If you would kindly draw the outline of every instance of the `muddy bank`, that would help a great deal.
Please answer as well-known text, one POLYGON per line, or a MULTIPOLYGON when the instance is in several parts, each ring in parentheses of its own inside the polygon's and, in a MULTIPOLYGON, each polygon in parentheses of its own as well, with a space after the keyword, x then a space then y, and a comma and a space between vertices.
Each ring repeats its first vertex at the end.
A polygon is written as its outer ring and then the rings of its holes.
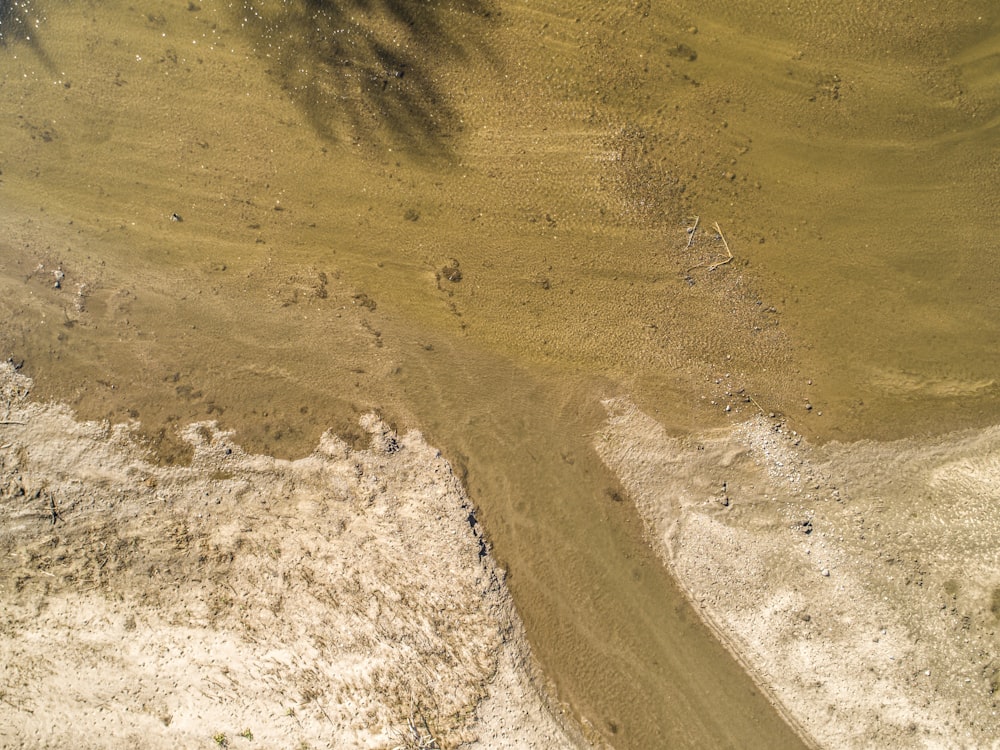
POLYGON ((445 460, 415 432, 398 436, 373 416, 362 421, 371 447, 356 451, 328 432, 310 456, 292 462, 247 453, 212 422, 189 425, 182 434, 194 450, 190 467, 161 468, 152 464, 127 425, 77 421, 68 408, 31 401, 29 380, 0 365, 0 482, 2 561, 0 745, 7 747, 192 747, 237 746, 246 740, 259 747, 573 747, 540 694, 522 631, 499 569, 494 565, 464 491, 445 460))
POLYGON ((645 518, 649 537, 707 621, 782 707, 785 715, 824 747, 993 747, 1000 727, 996 712, 1000 667, 994 648, 1000 621, 1000 556, 996 550, 1000 430, 967 431, 933 439, 812 446, 789 428, 762 415, 727 428, 675 437, 625 399, 607 402, 609 421, 595 443, 608 465, 618 473, 645 518))

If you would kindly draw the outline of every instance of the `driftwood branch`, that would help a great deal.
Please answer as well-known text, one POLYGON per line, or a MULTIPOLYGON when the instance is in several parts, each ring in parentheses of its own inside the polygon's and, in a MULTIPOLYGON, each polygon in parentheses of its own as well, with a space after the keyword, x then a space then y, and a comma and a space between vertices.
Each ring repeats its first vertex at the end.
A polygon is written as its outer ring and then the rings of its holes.
MULTIPOLYGON (((726 251, 727 257, 719 261, 709 264, 701 263, 687 269, 688 272, 700 268, 705 268, 709 271, 713 271, 719 267, 730 263, 734 260, 734 256, 726 238, 717 222, 714 222, 713 225, 726 251)), ((695 217, 695 225, 687 230, 690 234, 687 246, 689 249, 694 237, 694 232, 698 225, 698 221, 699 217, 695 217)))
POLYGON ((699 224, 700 216, 695 216, 693 225, 687 229, 688 237, 686 248, 690 248, 694 240, 695 234, 699 224))
POLYGON ((708 266, 708 270, 711 271, 723 265, 730 263, 734 258, 733 254, 723 233, 717 222, 715 222, 714 227, 723 243, 727 253, 727 258, 721 261, 715 263, 708 266))

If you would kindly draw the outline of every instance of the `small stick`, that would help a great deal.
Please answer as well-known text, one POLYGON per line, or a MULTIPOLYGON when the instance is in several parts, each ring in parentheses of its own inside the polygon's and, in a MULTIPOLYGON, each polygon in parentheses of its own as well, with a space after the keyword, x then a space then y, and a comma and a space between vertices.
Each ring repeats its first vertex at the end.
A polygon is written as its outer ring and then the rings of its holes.
POLYGON ((54 498, 51 492, 47 492, 48 496, 51 516, 51 525, 55 525, 58 520, 62 520, 60 515, 55 505, 54 498))
POLYGON ((329 721, 332 726, 336 726, 332 719, 326 711, 322 704, 317 700, 315 704, 323 715, 329 721))
POLYGON ((729 257, 723 260, 708 266, 708 270, 711 271, 723 265, 730 263, 734 258, 733 254, 723 233, 717 222, 715 222, 714 227, 723 243, 729 257))
POLYGON ((430 728, 427 720, 425 716, 418 706, 418 713, 422 722, 424 729, 427 733, 427 737, 435 748, 437 746, 437 742, 433 735, 433 733, 430 728))
POLYGON ((693 225, 687 230, 689 237, 687 243, 686 248, 690 248, 693 242, 694 237, 700 221, 700 216, 696 216, 693 225))
POLYGON ((750 394, 746 394, 748 399, 759 409, 762 414, 766 413, 759 403, 750 394))
POLYGON ((23 421, 4 420, 0 421, 0 425, 26 425, 27 423, 23 421))
POLYGON ((15 709, 21 711, 25 711, 30 714, 34 714, 32 710, 16 705, 10 701, 7 697, 6 691, 0 693, 0 700, 15 709))

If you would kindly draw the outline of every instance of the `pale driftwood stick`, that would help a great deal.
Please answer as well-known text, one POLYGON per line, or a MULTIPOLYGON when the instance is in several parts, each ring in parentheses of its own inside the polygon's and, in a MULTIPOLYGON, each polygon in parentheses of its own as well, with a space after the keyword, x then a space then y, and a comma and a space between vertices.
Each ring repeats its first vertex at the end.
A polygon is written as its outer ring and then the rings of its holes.
POLYGON ((730 249, 727 241, 718 223, 719 222, 714 222, 714 227, 722 240, 729 256, 731 258, 733 257, 732 253, 730 249))
MULTIPOLYGON (((698 268, 705 268, 710 272, 721 266, 729 263, 734 260, 734 256, 718 223, 714 221, 713 225, 726 250, 727 256, 725 259, 711 264, 700 263, 687 269, 688 272, 698 268)), ((689 238, 688 247, 690 247, 694 235, 694 231, 698 225, 698 217, 696 217, 695 225, 688 231, 692 234, 689 238)))
POLYGON ((759 409, 762 414, 766 414, 766 413, 759 403, 750 394, 746 394, 748 399, 759 409))
POLYGON ((699 224, 700 216, 695 216, 694 225, 687 229, 689 236, 687 243, 686 248, 690 248, 693 242, 695 234, 699 224))
POLYGON ((723 265, 730 263, 734 258, 733 254, 723 233, 717 222, 715 222, 714 227, 719 235, 720 239, 722 240, 728 256, 727 258, 723 260, 708 266, 708 270, 711 271, 723 265))

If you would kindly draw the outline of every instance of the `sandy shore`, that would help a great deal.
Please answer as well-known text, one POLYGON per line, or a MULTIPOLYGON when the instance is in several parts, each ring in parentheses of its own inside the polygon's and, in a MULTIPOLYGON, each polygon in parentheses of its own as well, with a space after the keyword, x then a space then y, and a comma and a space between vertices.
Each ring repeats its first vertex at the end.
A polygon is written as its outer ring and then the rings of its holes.
MULTIPOLYGON (((292 462, 248 453, 211 422, 189 424, 181 433, 194 449, 189 467, 153 465, 130 426, 81 421, 65 406, 32 401, 29 380, 4 363, 0 368, 0 477, 3 602, 0 661, 0 747, 162 747, 567 748, 584 746, 562 711, 546 699, 501 573, 492 560, 464 490, 441 455, 415 432, 398 436, 372 414, 361 421, 371 445, 358 451, 328 432, 310 456, 292 462)), ((674 437, 627 400, 613 400, 595 446, 638 505, 652 542, 706 620, 800 732, 818 747, 997 747, 1000 664, 993 649, 1000 617, 1000 554, 996 549, 1000 429, 923 440, 813 447, 782 424, 762 417, 703 434, 674 437)))
POLYGON ((67 407, 32 402, 29 380, 0 364, 0 539, 3 545, 0 623, 0 747, 290 747, 369 748, 420 747, 549 748, 574 746, 558 713, 548 707, 532 671, 530 656, 500 570, 493 563, 463 489, 446 461, 416 433, 397 436, 373 415, 362 420, 372 445, 359 451, 327 433, 311 456, 291 462, 245 452, 211 422, 189 425, 182 433, 195 449, 191 466, 162 468, 151 463, 128 426, 78 421, 67 407))
POLYGON ((1000 553, 996 548, 1000 431, 994 428, 933 439, 813 447, 779 422, 761 416, 725 429, 680 438, 671 435, 627 400, 607 401, 609 420, 595 443, 606 463, 617 472, 640 508, 650 537, 703 616, 777 702, 791 722, 821 746, 841 748, 1000 747, 997 697, 1000 669, 995 646, 1000 616, 1000 553))

